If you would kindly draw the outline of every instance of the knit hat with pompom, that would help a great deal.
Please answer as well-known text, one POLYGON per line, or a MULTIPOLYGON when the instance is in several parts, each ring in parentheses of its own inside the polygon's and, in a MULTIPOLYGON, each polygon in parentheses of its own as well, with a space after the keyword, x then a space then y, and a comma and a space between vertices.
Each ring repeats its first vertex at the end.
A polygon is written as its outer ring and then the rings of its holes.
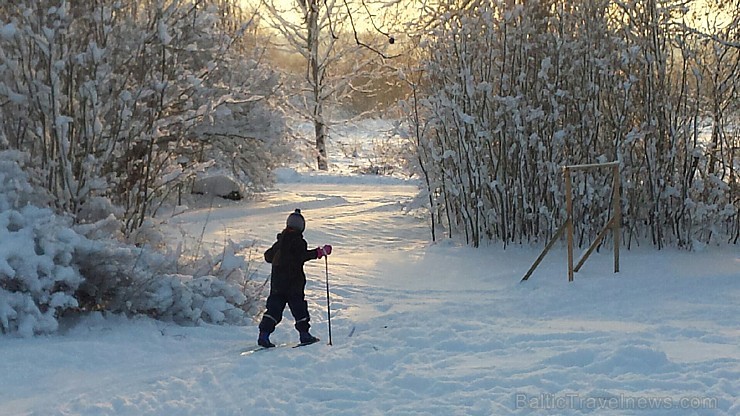
POLYGON ((295 211, 288 216, 286 223, 287 227, 288 227, 300 232, 303 232, 305 228, 305 220, 301 213, 301 209, 295 209, 295 211))

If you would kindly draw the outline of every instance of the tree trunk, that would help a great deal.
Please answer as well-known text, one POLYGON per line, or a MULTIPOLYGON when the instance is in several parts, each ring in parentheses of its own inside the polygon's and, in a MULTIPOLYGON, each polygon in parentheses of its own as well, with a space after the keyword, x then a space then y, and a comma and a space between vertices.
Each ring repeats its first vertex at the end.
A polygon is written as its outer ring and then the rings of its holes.
POLYGON ((322 94, 323 78, 323 71, 320 60, 319 53, 320 36, 319 15, 319 9, 320 5, 319 0, 312 0, 310 6, 307 17, 308 35, 307 39, 309 51, 309 81, 313 88, 313 109, 312 116, 315 132, 315 141, 317 153, 317 165, 319 170, 328 170, 328 161, 326 149, 326 124, 323 117, 323 110, 324 98, 322 94))
POLYGON ((328 170, 328 160, 326 148, 326 125, 319 119, 314 119, 315 134, 316 140, 316 148, 318 153, 317 157, 317 161, 318 169, 324 171, 328 170))

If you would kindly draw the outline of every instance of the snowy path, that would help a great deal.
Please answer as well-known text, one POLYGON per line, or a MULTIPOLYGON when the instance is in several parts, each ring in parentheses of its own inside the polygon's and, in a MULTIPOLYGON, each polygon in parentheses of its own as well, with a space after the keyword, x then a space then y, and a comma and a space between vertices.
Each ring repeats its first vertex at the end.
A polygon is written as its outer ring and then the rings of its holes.
MULTIPOLYGON (((174 217, 171 222, 198 236, 207 216, 206 239, 217 243, 227 239, 257 238, 258 256, 282 227, 287 213, 299 206, 307 219, 306 238, 310 245, 332 243, 336 250, 329 259, 334 346, 320 344, 296 350, 284 349, 240 356, 239 351, 255 344, 256 326, 187 328, 148 320, 90 319, 62 336, 26 340, 0 338, 0 415, 348 415, 425 414, 446 415, 574 414, 740 415, 740 255, 735 248, 716 248, 699 253, 641 250, 622 253, 622 273, 612 275, 609 253, 595 254, 573 284, 566 284, 562 251, 550 254, 527 284, 517 283, 538 253, 538 248, 472 249, 445 244, 429 245, 426 223, 402 212, 402 206, 415 195, 415 187, 391 181, 356 182, 297 176, 258 201, 187 213, 174 217)), ((326 340, 324 261, 307 264, 309 298, 315 334, 326 340)), ((272 339, 281 343, 297 338, 287 314, 272 339)), ((269 269, 260 263, 261 276, 269 269)))

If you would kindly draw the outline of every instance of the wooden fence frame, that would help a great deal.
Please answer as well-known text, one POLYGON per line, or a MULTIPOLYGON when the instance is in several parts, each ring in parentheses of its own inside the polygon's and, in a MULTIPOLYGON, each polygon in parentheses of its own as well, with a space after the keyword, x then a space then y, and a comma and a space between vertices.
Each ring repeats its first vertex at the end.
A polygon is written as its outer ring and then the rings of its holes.
POLYGON ((619 172, 619 161, 604 163, 563 166, 563 174, 565 182, 566 204, 567 219, 559 228, 522 279, 520 281, 526 281, 531 275, 554 244, 561 236, 565 232, 567 240, 568 278, 569 283, 574 280, 574 272, 578 272, 588 258, 610 230, 613 232, 614 254, 614 273, 619 273, 619 255, 620 237, 622 218, 621 219, 620 188, 621 184, 619 172), (613 215, 608 221, 597 237, 574 268, 573 263, 573 227, 572 172, 593 170, 601 168, 611 168, 613 177, 613 188, 612 197, 613 215))

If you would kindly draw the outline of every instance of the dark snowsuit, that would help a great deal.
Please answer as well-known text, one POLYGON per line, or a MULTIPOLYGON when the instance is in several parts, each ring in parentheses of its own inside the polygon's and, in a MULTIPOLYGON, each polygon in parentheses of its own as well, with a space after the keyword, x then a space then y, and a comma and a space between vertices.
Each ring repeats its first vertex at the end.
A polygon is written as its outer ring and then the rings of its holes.
POLYGON ((277 240, 265 253, 265 260, 272 264, 271 277, 271 289, 267 301, 267 309, 259 326, 261 332, 273 333, 276 325, 282 320, 284 308, 287 303, 296 322, 294 327, 300 332, 306 332, 310 329, 308 307, 305 297, 304 291, 306 283, 306 276, 302 266, 307 260, 318 259, 317 249, 307 250, 307 243, 303 238, 302 233, 287 227, 283 232, 277 235, 277 240))

